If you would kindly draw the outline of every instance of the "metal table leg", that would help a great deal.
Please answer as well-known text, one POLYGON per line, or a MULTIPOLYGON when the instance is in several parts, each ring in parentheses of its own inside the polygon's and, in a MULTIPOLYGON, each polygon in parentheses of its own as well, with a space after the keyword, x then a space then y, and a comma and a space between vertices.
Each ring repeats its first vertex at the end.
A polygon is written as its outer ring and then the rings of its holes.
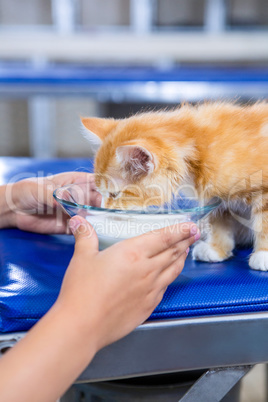
POLYGON ((221 368, 209 370, 204 374, 199 379, 179 401, 182 402, 216 402, 221 401, 224 397, 249 371, 253 366, 239 366, 237 367, 233 367, 221 368))
POLYGON ((157 402, 186 402, 216 402, 220 401, 225 402, 238 402, 240 394, 240 379, 250 370, 251 366, 241 366, 237 367, 225 368, 209 370, 203 374, 197 371, 173 373, 161 375, 148 376, 136 378, 105 382, 74 384, 65 394, 60 400, 60 402, 90 402, 94 400, 109 402, 157 402))

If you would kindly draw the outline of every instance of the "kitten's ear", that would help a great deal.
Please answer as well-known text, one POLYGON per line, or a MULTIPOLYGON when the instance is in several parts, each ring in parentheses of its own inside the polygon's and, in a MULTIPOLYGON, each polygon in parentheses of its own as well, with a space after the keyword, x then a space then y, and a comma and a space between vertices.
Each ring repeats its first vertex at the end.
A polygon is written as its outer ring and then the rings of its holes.
POLYGON ((155 168, 155 159, 153 155, 145 147, 138 145, 124 145, 117 148, 116 152, 116 156, 118 161, 123 167, 125 169, 126 173, 132 176, 137 178, 144 175, 149 174, 153 172, 155 168))
POLYGON ((96 153, 97 150, 101 145, 106 135, 115 127, 117 123, 116 120, 112 119, 98 118, 85 118, 81 117, 81 119, 83 130, 83 134, 86 139, 90 142, 92 150, 96 153))

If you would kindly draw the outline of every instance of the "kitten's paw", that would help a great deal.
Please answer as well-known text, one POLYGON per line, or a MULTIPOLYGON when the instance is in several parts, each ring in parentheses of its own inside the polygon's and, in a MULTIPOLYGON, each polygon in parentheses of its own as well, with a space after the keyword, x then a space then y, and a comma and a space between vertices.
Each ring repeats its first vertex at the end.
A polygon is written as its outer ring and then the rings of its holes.
POLYGON ((258 251, 254 253, 253 253, 250 258, 249 261, 249 266, 253 269, 255 270, 268 271, 268 251, 258 251))
POLYGON ((226 253, 221 253, 215 249, 212 245, 206 242, 202 241, 201 241, 195 245, 192 252, 192 257, 194 260, 198 260, 208 262, 220 262, 232 256, 232 252, 226 253))

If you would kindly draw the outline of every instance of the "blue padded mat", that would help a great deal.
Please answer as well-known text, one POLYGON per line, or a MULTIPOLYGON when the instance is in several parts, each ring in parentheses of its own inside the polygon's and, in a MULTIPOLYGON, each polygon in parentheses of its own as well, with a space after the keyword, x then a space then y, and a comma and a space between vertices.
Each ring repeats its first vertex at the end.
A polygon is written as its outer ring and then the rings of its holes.
POLYGON ((63 235, 52 236, 40 235, 32 233, 23 232, 15 229, 6 229, 0 231, 0 332, 9 332, 26 330, 36 323, 39 318, 44 315, 56 300, 66 268, 72 256, 74 241, 72 236, 63 235))
MULTIPOLYGON (((57 298, 65 270, 72 255, 74 242, 72 236, 59 235, 55 236, 33 234, 14 229, 5 229, 0 231, 0 332, 6 332, 27 330, 47 311, 57 298)), ((183 273, 169 286, 162 301, 153 313, 150 319, 160 319, 261 311, 268 310, 268 273, 249 270, 247 262, 249 250, 237 250, 234 258, 224 263, 212 264, 192 261, 189 255, 183 273)), ((23 158, 0 158, 0 173, 2 182, 17 179, 20 175, 24 177, 39 173, 46 174, 70 170, 92 170, 92 162, 84 159, 62 160, 50 160, 46 161, 23 158)))

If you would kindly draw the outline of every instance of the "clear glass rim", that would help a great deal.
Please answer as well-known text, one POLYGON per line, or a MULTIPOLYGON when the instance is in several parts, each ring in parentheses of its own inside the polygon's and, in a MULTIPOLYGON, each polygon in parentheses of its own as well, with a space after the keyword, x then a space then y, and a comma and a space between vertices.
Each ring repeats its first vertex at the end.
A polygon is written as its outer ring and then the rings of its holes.
POLYGON ((95 207, 65 200, 64 200, 57 195, 58 192, 63 189, 67 189, 68 187, 75 186, 75 184, 71 185, 68 185, 58 188, 53 192, 53 196, 56 201, 63 206, 76 208, 83 209, 90 211, 95 211, 100 212, 120 214, 135 214, 140 215, 144 214, 149 215, 171 215, 187 213, 207 213, 219 206, 222 202, 221 198, 216 198, 214 202, 208 205, 191 208, 184 208, 173 210, 148 211, 140 210, 129 210, 111 209, 99 207, 95 207))

